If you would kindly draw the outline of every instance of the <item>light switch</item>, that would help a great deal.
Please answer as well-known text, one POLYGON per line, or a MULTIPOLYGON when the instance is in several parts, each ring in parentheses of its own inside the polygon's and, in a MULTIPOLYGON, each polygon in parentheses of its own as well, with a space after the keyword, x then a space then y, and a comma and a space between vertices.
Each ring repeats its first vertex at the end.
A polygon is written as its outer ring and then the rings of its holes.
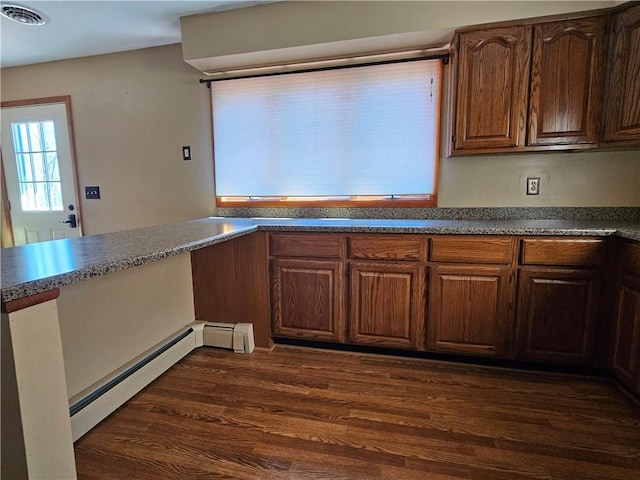
POLYGON ((99 199, 101 198, 100 193, 100 187, 98 186, 85 186, 85 198, 88 199, 99 199))
POLYGON ((183 160, 191 160, 191 147, 189 146, 183 146, 182 148, 183 156, 183 160))

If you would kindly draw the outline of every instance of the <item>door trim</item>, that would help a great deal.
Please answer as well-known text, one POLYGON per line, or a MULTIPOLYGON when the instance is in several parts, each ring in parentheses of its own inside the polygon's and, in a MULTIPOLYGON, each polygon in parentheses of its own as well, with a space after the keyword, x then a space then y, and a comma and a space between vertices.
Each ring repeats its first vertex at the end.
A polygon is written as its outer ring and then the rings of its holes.
MULTIPOLYGON (((65 105, 69 138, 71 161, 72 165, 74 186, 77 202, 75 206, 81 236, 84 236, 83 225, 82 204, 82 198, 80 194, 76 156, 75 135, 73 125, 73 117, 70 94, 69 95, 57 96, 18 100, 0 102, 0 108, 6 108, 45 105, 61 103, 65 105)), ((2 191, 6 193, 6 182, 3 169, 1 183, 2 191)), ((13 229, 10 229, 11 237, 15 242, 13 234, 13 229)), ((11 216, 9 210, 9 225, 11 225, 11 216)))
POLYGON ((10 213, 8 193, 7 192, 5 174, 2 159, 2 153, 0 150, 0 187, 2 191, 2 214, 3 218, 1 228, 5 230, 1 235, 0 247, 9 247, 14 246, 14 241, 12 221, 10 213))

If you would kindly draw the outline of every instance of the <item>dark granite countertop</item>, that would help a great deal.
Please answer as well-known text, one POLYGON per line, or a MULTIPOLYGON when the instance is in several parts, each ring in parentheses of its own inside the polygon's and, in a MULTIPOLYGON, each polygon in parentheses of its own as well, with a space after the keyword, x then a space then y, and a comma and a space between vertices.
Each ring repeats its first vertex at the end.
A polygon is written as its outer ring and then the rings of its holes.
POLYGON ((58 240, 2 249, 1 254, 1 279, 2 301, 6 302, 109 273, 148 263, 215 244, 258 230, 314 232, 407 233, 440 234, 599 236, 614 236, 640 241, 640 221, 604 220, 421 220, 301 218, 233 218, 211 217, 178 224, 158 226, 71 239, 58 240))

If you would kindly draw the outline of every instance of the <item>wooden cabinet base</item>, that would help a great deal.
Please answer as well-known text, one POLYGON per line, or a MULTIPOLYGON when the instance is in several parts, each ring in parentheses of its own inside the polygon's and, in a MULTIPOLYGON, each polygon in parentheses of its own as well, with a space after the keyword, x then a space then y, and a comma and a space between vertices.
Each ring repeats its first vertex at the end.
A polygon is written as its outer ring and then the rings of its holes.
POLYGON ((620 381, 637 394, 640 395, 640 278, 626 274, 621 277, 616 293, 616 301, 614 315, 614 328, 611 361, 610 365, 613 373, 620 381))
POLYGON ((191 252, 195 315, 197 320, 217 322, 238 323, 253 323, 254 329, 255 343, 257 347, 268 348, 272 346, 270 322, 268 265, 268 254, 266 234, 260 231, 249 235, 191 252))

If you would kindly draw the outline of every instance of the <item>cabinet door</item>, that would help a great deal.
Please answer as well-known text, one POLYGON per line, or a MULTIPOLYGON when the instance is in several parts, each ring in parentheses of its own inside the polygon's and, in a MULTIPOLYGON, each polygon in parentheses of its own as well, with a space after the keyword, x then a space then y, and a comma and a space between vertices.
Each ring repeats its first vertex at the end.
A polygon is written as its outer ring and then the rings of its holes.
POLYGON ((606 117, 604 138, 605 142, 617 142, 636 143, 640 141, 640 3, 630 2, 630 6, 616 15, 611 37, 613 41, 609 56, 609 63, 608 67, 610 75, 607 88, 606 107, 606 117))
POLYGON ((517 326, 518 358, 575 364, 588 364, 592 358, 594 351, 600 293, 600 275, 598 271, 554 268, 522 267, 520 274, 518 287, 517 326))
POLYGON ((458 82, 454 148, 454 152, 462 153, 466 150, 478 150, 513 149, 524 145, 525 137, 531 34, 531 27, 514 26, 459 34, 459 45, 458 82))
POLYGON ((273 259, 271 267, 272 287, 273 330, 274 336, 283 336, 340 342, 344 340, 344 279, 342 263, 337 260, 273 259))
POLYGON ((508 266, 480 266, 439 264, 431 267, 428 330, 428 348, 437 351, 488 356, 505 356, 509 333, 509 319, 512 301, 512 291, 508 266))
POLYGON ((540 24, 534 26, 528 137, 527 145, 556 145, 597 144, 599 113, 601 105, 606 47, 606 16, 540 24))
POLYGON ((630 388, 640 393, 640 278, 627 275, 623 275, 616 291, 616 301, 614 313, 614 321, 613 344, 611 359, 611 368, 616 377, 630 388))
POLYGON ((350 303, 349 338, 352 343, 414 349, 422 346, 424 341, 425 287, 425 270, 423 266, 409 263, 354 263, 350 267, 351 296, 350 303))

